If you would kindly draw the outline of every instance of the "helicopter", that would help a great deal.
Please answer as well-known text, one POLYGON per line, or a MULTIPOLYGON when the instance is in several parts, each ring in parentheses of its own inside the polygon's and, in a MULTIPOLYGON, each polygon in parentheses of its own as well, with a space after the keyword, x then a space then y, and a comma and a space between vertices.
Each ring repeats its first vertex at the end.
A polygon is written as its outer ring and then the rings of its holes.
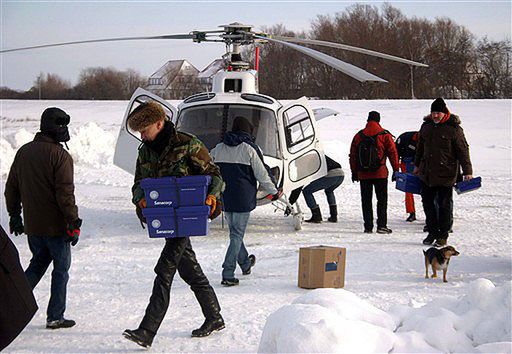
MULTIPOLYGON (((244 46, 261 46, 268 42, 277 43, 298 51, 338 70, 361 82, 370 81, 383 82, 387 81, 360 68, 300 44, 323 46, 357 52, 414 66, 427 67, 428 65, 391 55, 338 43, 316 40, 272 35, 252 31, 252 26, 236 22, 226 25, 221 25, 218 30, 204 31, 193 31, 187 34, 174 34, 158 36, 113 38, 58 43, 3 50, 0 53, 31 49, 97 42, 161 39, 191 39, 194 43, 211 42, 225 43, 226 52, 217 63, 217 72, 212 76, 212 91, 195 94, 186 98, 176 107, 160 97, 142 88, 136 89, 129 102, 121 125, 115 149, 114 164, 127 172, 134 174, 138 150, 141 140, 137 133, 130 130, 127 124, 128 115, 142 102, 155 101, 163 106, 168 120, 173 122, 177 129, 197 136, 210 150, 221 142, 225 132, 230 131, 235 117, 242 116, 249 120, 254 127, 253 136, 263 155, 264 161, 284 195, 274 203, 277 209, 291 211, 293 225, 296 230, 301 230, 303 218, 299 204, 291 205, 286 198, 292 191, 322 177, 327 174, 326 160, 319 135, 317 120, 339 114, 332 109, 324 108, 312 110, 305 96, 284 105, 272 97, 258 93, 258 75, 248 62, 242 61, 241 50, 244 46)), ((257 206, 272 203, 261 190, 257 192, 257 206)))

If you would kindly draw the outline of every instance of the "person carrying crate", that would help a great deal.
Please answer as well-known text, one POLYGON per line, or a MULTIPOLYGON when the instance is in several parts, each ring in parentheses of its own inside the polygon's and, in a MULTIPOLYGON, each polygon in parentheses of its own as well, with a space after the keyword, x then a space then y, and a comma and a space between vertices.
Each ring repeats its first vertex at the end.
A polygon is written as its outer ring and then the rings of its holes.
MULTIPOLYGON (((211 207, 210 218, 216 217, 220 212, 220 205, 218 201, 224 185, 219 169, 213 162, 204 144, 194 136, 177 130, 172 122, 166 119, 165 111, 160 104, 152 101, 140 104, 128 117, 128 126, 132 130, 140 133, 143 142, 139 150, 132 193, 137 215, 142 223, 146 222, 141 210, 146 207, 144 192, 140 185, 141 180, 145 178, 156 178, 169 176, 180 177, 192 175, 210 175, 211 179, 205 203, 211 207)), ((225 327, 224 321, 220 313, 221 308, 215 293, 197 260, 188 237, 175 237, 167 239, 155 269, 156 276, 151 297, 144 316, 138 328, 134 330, 126 329, 123 334, 128 339, 144 347, 150 347, 168 308, 170 300, 170 290, 174 276, 177 271, 194 293, 206 319, 201 327, 192 331, 192 337, 204 337, 225 327)))
MULTIPOLYGON (((414 159, 416 151, 416 147, 418 138, 418 131, 403 132, 396 140, 395 144, 397 149, 401 171, 405 173, 412 173, 414 166, 414 159)), ((405 201, 406 211, 409 215, 406 220, 408 222, 412 222, 416 220, 416 214, 413 193, 405 193, 405 201)))
POLYGON ((426 222, 428 230, 428 236, 423 240, 423 244, 430 245, 435 242, 436 246, 446 246, 449 233, 453 220, 453 186, 455 185, 460 168, 462 168, 463 180, 471 180, 473 171, 469 151, 469 147, 464 134, 459 117, 449 112, 445 102, 442 98, 437 98, 431 105, 431 114, 426 116, 420 130, 414 164, 414 173, 418 175, 422 182, 422 189, 421 193, 423 206, 426 216, 426 222), (437 200, 438 210, 435 205, 437 200))

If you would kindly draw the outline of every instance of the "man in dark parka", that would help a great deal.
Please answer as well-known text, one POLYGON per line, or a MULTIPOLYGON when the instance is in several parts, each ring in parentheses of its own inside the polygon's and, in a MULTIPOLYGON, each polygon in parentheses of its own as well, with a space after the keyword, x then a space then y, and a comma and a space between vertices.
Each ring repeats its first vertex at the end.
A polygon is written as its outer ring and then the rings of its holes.
POLYGON ((449 112, 443 98, 437 98, 431 105, 431 114, 424 118, 424 122, 420 130, 415 160, 415 166, 414 173, 418 175, 422 182, 422 201, 426 217, 426 221, 429 234, 422 243, 430 246, 435 240, 438 247, 446 245, 453 218, 453 187, 457 180, 458 175, 461 167, 464 180, 471 180, 473 174, 469 151, 469 147, 464 134, 459 117, 449 112), (437 213, 435 203, 436 197, 439 209, 437 213))
POLYGON ((68 125, 71 118, 62 110, 56 107, 46 108, 41 117, 40 131, 35 135, 34 140, 22 146, 18 151, 10 169, 5 188, 6 204, 10 219, 9 224, 11 234, 19 235, 23 233, 27 234, 29 247, 33 256, 25 273, 32 290, 39 282, 52 262, 53 264, 51 287, 51 294, 48 305, 46 327, 50 329, 67 328, 75 325, 75 321, 64 318, 69 270, 71 263, 71 251, 70 244, 74 246, 78 241, 82 221, 78 216, 78 209, 75 202, 74 189, 73 162, 71 155, 60 145, 70 140, 68 125))

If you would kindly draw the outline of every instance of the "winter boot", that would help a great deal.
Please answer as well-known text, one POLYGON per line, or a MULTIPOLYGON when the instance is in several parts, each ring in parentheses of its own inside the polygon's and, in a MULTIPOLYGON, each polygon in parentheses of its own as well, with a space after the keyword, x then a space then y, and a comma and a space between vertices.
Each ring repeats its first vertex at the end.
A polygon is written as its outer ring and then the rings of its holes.
POLYGON ((229 278, 223 278, 221 282, 222 285, 227 286, 235 286, 239 284, 239 279, 235 278, 227 279, 229 278))
POLYGON ((247 270, 243 271, 242 272, 243 275, 247 275, 251 274, 252 268, 255 264, 256 263, 256 259, 255 255, 249 255, 248 257, 250 261, 250 266, 247 270))
POLYGON ((330 217, 328 219, 329 222, 337 223, 337 206, 335 205, 331 205, 329 206, 330 212, 330 217))
POLYGON ((408 222, 412 222, 416 220, 415 212, 413 212, 409 214, 409 217, 405 220, 408 222))
POLYGON ((434 247, 443 247, 447 245, 447 239, 445 238, 438 238, 434 244, 434 247))
POLYGON ((71 320, 65 319, 63 317, 63 319, 51 321, 47 321, 46 328, 49 329, 53 329, 68 328, 72 327, 77 323, 73 320, 71 320))
POLYGON ((219 331, 225 328, 225 324, 223 318, 221 317, 217 317, 219 318, 211 319, 206 319, 202 326, 200 328, 193 330, 191 336, 194 337, 203 337, 208 336, 214 331, 219 331))
POLYGON ((386 227, 378 227, 376 232, 379 234, 391 234, 392 232, 392 230, 386 227))
POLYGON ((322 221, 322 217, 321 212, 319 207, 318 207, 311 209, 312 215, 311 219, 305 220, 305 222, 312 223, 321 223, 322 221))
POLYGON ((123 336, 128 339, 145 348, 147 348, 151 347, 155 333, 152 332, 148 330, 141 328, 140 328, 133 330, 127 329, 123 332, 123 336))
POLYGON ((436 238, 436 236, 432 234, 429 233, 427 237, 423 240, 423 244, 426 245, 431 245, 435 242, 436 238))

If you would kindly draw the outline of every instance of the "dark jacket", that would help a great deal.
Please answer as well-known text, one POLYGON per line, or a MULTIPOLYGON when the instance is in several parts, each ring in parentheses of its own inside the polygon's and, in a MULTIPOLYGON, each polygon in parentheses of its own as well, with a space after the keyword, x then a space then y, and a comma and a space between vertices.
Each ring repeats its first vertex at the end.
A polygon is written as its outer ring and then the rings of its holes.
POLYGON ((38 308, 30 286, 27 280, 20 263, 18 251, 1 226, 0 227, 0 352, 12 342, 31 320, 38 308))
POLYGON ((224 210, 228 212, 249 212, 256 207, 256 195, 259 182, 264 190, 270 194, 276 194, 277 190, 269 172, 266 168, 263 162, 263 157, 257 145, 253 142, 252 137, 247 133, 242 131, 226 132, 222 142, 212 149, 211 154, 216 164, 220 167, 223 178, 226 183, 226 188, 223 194, 223 198, 224 210))
POLYGON ((57 142, 42 133, 37 133, 33 141, 24 145, 18 150, 10 170, 5 187, 5 195, 8 215, 20 215, 23 208, 24 231, 28 235, 62 236, 66 234, 66 225, 78 219, 78 209, 75 203, 73 173, 73 160, 69 153, 57 142))
POLYGON ((394 171, 398 171, 399 169, 398 156, 395 144, 392 135, 389 133, 376 135, 384 131, 378 122, 372 121, 368 121, 362 133, 367 136, 377 136, 377 144, 379 152, 379 157, 383 163, 378 170, 373 172, 358 171, 358 146, 361 141, 361 137, 358 132, 354 137, 351 146, 349 158, 350 160, 350 166, 352 174, 357 174, 359 180, 368 179, 380 179, 388 177, 388 170, 386 166, 386 157, 388 158, 394 171))
POLYGON ((144 192, 140 185, 140 181, 145 178, 156 178, 169 176, 180 177, 192 175, 210 175, 212 180, 207 193, 219 198, 223 188, 223 181, 218 167, 213 162, 209 154, 207 149, 201 141, 191 134, 176 131, 173 125, 166 123, 165 131, 161 131, 157 137, 162 134, 168 134, 169 138, 162 152, 158 153, 149 147, 151 144, 142 144, 139 150, 133 187, 132 188, 133 198, 132 200, 135 205, 144 197, 144 192))
POLYGON ((418 140, 418 135, 419 135, 417 131, 408 131, 410 132, 405 132, 400 135, 396 140, 396 146, 399 158, 401 160, 405 159, 409 159, 414 160, 416 153, 416 148, 418 140))
POLYGON ((460 120, 458 116, 451 114, 446 121, 436 124, 432 120, 430 115, 424 118, 424 122, 419 133, 419 137, 415 159, 415 164, 419 169, 418 175, 423 182, 429 186, 441 186, 450 187, 455 184, 461 166, 464 175, 473 175, 469 152, 469 147, 464 134, 463 130, 460 126, 460 120))

